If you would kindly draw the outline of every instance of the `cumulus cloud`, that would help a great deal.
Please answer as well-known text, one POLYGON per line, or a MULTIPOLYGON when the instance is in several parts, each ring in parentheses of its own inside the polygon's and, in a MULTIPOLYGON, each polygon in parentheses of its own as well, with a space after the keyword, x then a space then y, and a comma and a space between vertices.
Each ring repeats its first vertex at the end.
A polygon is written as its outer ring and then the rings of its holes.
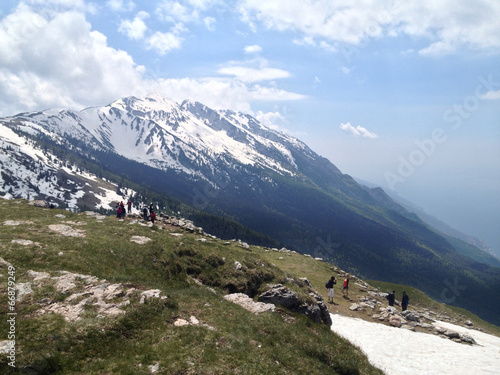
POLYGON ((359 125, 355 127, 349 122, 345 123, 340 124, 340 129, 353 135, 357 137, 370 138, 374 139, 379 137, 374 133, 372 133, 365 128, 360 126, 359 125))
POLYGON ((118 31, 124 33, 129 38, 135 40, 143 39, 146 31, 147 31, 147 27, 144 21, 146 19, 150 16, 146 11, 141 11, 135 16, 133 20, 123 20, 120 25, 118 31))
MULTIPOLYGON (((269 86, 255 84, 256 81, 239 79, 244 77, 250 72, 234 71, 226 77, 165 79, 161 78, 149 79, 144 67, 135 63, 133 59, 127 52, 110 47, 105 35, 93 30, 82 12, 71 11, 49 14, 36 12, 26 5, 21 5, 11 14, 0 19, 0 50, 9 52, 0 54, 0 116, 6 116, 21 112, 58 107, 66 107, 76 109, 109 103, 119 98, 132 95, 141 96, 151 92, 158 92, 179 102, 187 98, 199 101, 216 108, 228 108, 252 114, 252 103, 263 101, 277 102, 303 99, 302 95, 277 88, 274 84, 269 86)), ((157 33, 145 39, 147 48, 154 48, 163 53, 180 46, 181 41, 174 31, 179 30, 174 28, 171 33, 157 33)), ((287 72, 271 68, 260 71, 261 81, 287 76, 287 72)), ((258 64, 255 69, 259 70, 262 66, 258 64)))
POLYGON ((125 52, 108 47, 105 35, 93 30, 82 13, 71 11, 58 13, 52 16, 42 15, 36 13, 26 6, 19 6, 15 11, 0 21, 0 49, 10 53, 0 54, 0 106, 3 115, 13 114, 12 112, 62 106, 73 108, 114 100, 127 92, 140 93, 141 78, 144 73, 144 67, 135 64, 131 56, 125 52))
POLYGON ((135 8, 135 4, 133 1, 115 0, 109 0, 106 2, 106 6, 107 6, 114 11, 120 12, 124 12, 131 11, 135 8))
POLYGON ((146 42, 147 44, 147 48, 155 50, 158 54, 163 55, 172 50, 180 48, 182 44, 183 38, 179 37, 177 33, 171 32, 164 32, 166 33, 159 32, 155 32, 154 34, 147 38, 146 42))
POLYGON ((367 0, 362 2, 319 0, 312 2, 297 0, 276 0, 267 2, 251 0, 242 0, 238 7, 242 20, 246 22, 254 29, 261 25, 266 28, 281 31, 291 30, 300 32, 303 36, 295 41, 309 45, 320 46, 337 52, 342 44, 364 47, 369 39, 391 36, 407 35, 429 41, 429 45, 420 50, 421 55, 436 55, 453 53, 462 48, 483 49, 491 49, 500 47, 500 25, 497 21, 500 17, 500 2, 493 0, 472 0, 467 2, 423 0, 416 2, 405 2, 393 1, 382 3, 377 0, 367 0))

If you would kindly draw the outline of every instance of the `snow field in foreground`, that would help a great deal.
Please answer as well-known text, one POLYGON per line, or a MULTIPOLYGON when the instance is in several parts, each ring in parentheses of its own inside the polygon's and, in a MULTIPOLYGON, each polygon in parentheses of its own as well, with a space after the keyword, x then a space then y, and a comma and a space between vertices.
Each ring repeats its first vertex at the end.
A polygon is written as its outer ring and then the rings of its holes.
POLYGON ((457 375, 500 374, 500 338, 477 331, 443 322, 435 322, 433 326, 441 326, 453 331, 466 334, 474 338, 478 344, 472 346, 454 342, 448 339, 431 334, 410 331, 405 329, 392 327, 377 323, 368 322, 358 318, 352 318, 330 313, 332 320, 332 330, 363 350, 372 364, 381 369, 388 375, 411 374, 439 375, 448 374, 457 375))

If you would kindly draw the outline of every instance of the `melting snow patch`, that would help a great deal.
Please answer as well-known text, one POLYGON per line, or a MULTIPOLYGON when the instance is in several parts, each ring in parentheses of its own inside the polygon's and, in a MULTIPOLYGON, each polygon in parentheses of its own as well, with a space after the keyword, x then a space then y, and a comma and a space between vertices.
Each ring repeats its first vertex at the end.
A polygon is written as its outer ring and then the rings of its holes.
POLYGON ((384 371, 387 375, 412 374, 440 375, 445 374, 454 375, 497 374, 500 367, 500 338, 477 331, 453 325, 448 323, 438 322, 433 324, 458 332, 462 332, 474 338, 478 345, 469 345, 454 342, 448 339, 426 333, 415 332, 387 326, 382 324, 369 322, 360 319, 331 314, 333 323, 331 329, 362 349, 371 363, 384 371))

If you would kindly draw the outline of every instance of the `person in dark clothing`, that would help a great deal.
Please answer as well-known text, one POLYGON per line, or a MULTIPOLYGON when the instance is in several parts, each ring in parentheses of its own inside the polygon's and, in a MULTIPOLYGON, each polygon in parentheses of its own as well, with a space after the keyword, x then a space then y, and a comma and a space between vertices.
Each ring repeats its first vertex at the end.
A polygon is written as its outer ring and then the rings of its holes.
POLYGON ((388 294, 386 297, 387 301, 388 299, 389 306, 394 306, 395 298, 395 291, 393 291, 389 293, 388 294))
POLYGON ((144 206, 143 211, 143 217, 145 221, 148 221, 148 210, 146 206, 144 206))
POLYGON ((402 311, 406 311, 409 302, 409 298, 405 291, 403 291, 402 300, 401 307, 402 305, 402 311))
POLYGON ((131 207, 132 207, 132 203, 130 199, 129 199, 127 203, 128 213, 130 214, 132 212, 131 207))
POLYGON ((119 206, 121 210, 121 214, 120 217, 125 217, 126 215, 126 210, 123 202, 120 202, 119 206))
POLYGON ((325 285, 328 290, 328 303, 333 303, 334 291, 334 285, 336 284, 336 280, 334 276, 332 276, 325 285))
POLYGON ((150 216, 152 224, 154 225, 154 224, 156 217, 156 213, 153 211, 152 210, 150 216))

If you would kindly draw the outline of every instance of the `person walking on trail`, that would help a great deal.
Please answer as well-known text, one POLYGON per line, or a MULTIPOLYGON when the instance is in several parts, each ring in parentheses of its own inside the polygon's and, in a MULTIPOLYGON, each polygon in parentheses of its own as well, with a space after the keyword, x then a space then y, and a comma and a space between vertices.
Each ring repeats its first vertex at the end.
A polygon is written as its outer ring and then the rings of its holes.
POLYGON ((144 206, 143 211, 143 217, 144 221, 148 221, 148 210, 146 206, 144 206))
POLYGON ((131 211, 132 203, 130 199, 129 199, 127 203, 128 213, 129 214, 130 214, 132 210, 131 211))
POLYGON ((342 292, 343 294, 343 298, 348 299, 349 299, 348 295, 349 279, 350 275, 348 274, 347 274, 344 280, 343 288, 342 292))
POLYGON ((154 223, 156 218, 156 214, 153 210, 150 215, 151 221, 154 226, 154 223))
POLYGON ((401 307, 402 305, 402 311, 405 311, 407 308, 409 302, 409 298, 405 291, 403 291, 402 300, 401 307))
POLYGON ((388 301, 389 306, 394 306, 395 298, 395 291, 391 291, 393 292, 388 293, 386 297, 386 298, 388 301))
POLYGON ((336 284, 336 280, 334 276, 332 276, 325 285, 328 290, 328 303, 333 303, 334 291, 334 285, 336 284))

